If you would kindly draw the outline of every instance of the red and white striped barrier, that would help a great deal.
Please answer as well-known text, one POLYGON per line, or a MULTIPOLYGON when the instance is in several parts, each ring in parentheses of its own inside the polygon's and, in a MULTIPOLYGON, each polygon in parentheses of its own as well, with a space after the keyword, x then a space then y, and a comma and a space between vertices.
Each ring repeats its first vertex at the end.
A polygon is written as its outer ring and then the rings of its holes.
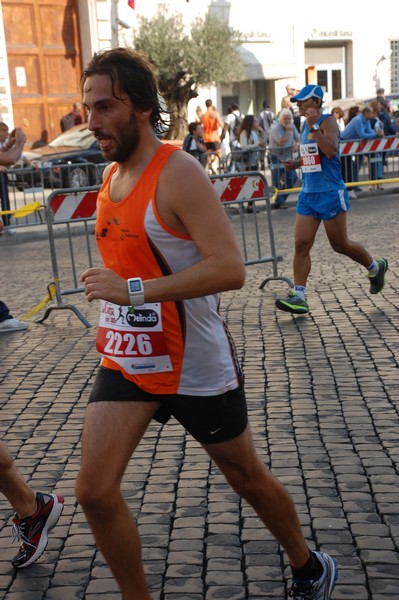
POLYGON ((264 181, 261 177, 256 175, 240 176, 232 176, 226 175, 226 177, 216 179, 210 178, 215 190, 222 202, 253 199, 265 197, 265 185, 264 181))
POLYGON ((53 221, 60 222, 94 217, 96 213, 98 190, 89 191, 76 193, 65 193, 53 194, 49 206, 53 216, 53 221))
POLYGON ((381 152, 391 150, 399 149, 399 137, 388 137, 386 138, 377 138, 368 140, 346 141, 340 141, 340 155, 345 155, 366 154, 376 152, 381 152))

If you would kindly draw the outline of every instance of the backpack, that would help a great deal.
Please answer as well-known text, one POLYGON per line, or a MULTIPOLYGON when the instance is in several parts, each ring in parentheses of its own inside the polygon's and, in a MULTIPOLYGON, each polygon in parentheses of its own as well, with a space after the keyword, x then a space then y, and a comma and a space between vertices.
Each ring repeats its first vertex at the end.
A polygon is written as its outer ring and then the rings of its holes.
POLYGON ((237 140, 238 138, 238 133, 240 125, 243 119, 241 114, 238 115, 234 114, 235 120, 232 129, 234 135, 237 140))
POLYGON ((71 111, 70 113, 62 117, 60 123, 61 131, 64 132, 69 129, 75 125, 75 120, 73 115, 71 111))

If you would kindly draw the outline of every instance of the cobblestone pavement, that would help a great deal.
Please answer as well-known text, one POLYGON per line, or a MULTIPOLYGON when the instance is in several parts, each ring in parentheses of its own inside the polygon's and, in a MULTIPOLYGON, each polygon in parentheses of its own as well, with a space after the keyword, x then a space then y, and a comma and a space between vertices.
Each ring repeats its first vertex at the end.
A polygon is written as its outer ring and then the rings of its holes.
MULTIPOLYGON (((398 302, 399 288, 399 218, 398 193, 376 196, 369 195, 354 201, 349 217, 350 236, 365 244, 374 256, 387 256, 390 265, 386 286, 380 295, 370 296, 363 268, 332 252, 321 229, 312 253, 313 267, 307 294, 312 313, 301 318, 274 311, 274 299, 289 287, 282 281, 272 281, 259 290, 262 279, 271 274, 270 263, 247 267, 247 280, 243 290, 223 294, 221 309, 234 336, 245 373, 250 420, 259 453, 293 495, 310 547, 320 547, 337 558, 340 573, 334 600, 398 600, 399 596, 399 336, 398 302)), ((82 511, 74 499, 74 481, 78 470, 83 413, 98 362, 94 343, 98 305, 88 305, 80 293, 69 298, 94 326, 87 329, 70 310, 54 311, 42 325, 31 316, 27 332, 0 335, 1 433, 23 473, 36 489, 53 490, 65 496, 65 509, 50 538, 47 550, 35 565, 16 573, 9 563, 17 548, 11 543, 11 508, 3 497, 0 501, 0 600, 108 600, 121 598, 110 572, 96 548, 82 511)), ((122 488, 141 531, 144 558, 153 600, 278 600, 286 597, 287 560, 284 553, 249 507, 232 492, 199 446, 173 420, 167 426, 151 425, 126 473, 122 488)), ((48 242, 44 231, 38 229, 0 238, 1 297, 10 305, 15 316, 22 317, 43 299, 52 276, 48 242)), ((278 273, 291 277, 294 203, 287 211, 272 211, 277 250, 284 258, 278 273)), ((76 235, 77 255, 78 270, 85 267, 83 239, 76 235)), ((61 235, 59 256, 62 281, 68 274, 61 235)))

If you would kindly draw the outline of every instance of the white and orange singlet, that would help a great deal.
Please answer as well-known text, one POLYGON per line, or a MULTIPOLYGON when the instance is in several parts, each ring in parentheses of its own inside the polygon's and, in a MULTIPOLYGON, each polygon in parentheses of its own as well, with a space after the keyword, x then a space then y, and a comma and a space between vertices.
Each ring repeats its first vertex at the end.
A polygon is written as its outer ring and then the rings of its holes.
MULTIPOLYGON (((221 394, 236 388, 241 374, 236 355, 233 341, 219 313, 219 294, 175 302, 149 303, 133 308, 102 301, 96 349, 103 355, 101 364, 108 368, 121 370, 125 378, 132 381, 146 392, 209 396, 221 394)), ((165 163, 176 148, 166 144, 160 147, 144 170, 132 191, 120 202, 111 201, 108 187, 118 164, 112 166, 99 192, 96 228, 96 240, 105 266, 124 278, 141 277, 143 281, 173 274, 199 262, 202 258, 191 238, 171 230, 161 219, 158 213, 155 199, 159 176, 165 163)))

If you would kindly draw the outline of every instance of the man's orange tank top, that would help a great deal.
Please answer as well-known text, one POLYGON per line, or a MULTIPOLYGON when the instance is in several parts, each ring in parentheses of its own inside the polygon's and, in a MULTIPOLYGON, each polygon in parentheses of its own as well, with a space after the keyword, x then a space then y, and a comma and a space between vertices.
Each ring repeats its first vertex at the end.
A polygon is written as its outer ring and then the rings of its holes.
MULTIPOLYGON (((108 368, 121 370, 125 378, 135 382, 141 389, 154 394, 183 394, 205 396, 217 395, 237 387, 240 375, 240 369, 232 339, 219 313, 219 294, 173 302, 148 303, 133 310, 103 301, 102 306, 97 346, 103 356, 101 364, 108 368), (137 360, 140 340, 143 353, 137 360), (104 348, 109 348, 110 352, 103 352, 104 348)), ((190 236, 172 231, 162 220, 158 213, 155 199, 159 176, 167 160, 177 149, 165 143, 157 150, 130 193, 119 202, 111 201, 109 188, 112 177, 118 167, 116 163, 111 167, 99 192, 96 228, 96 239, 104 264, 125 279, 138 276, 145 280, 166 276, 189 267, 203 260, 190 236)))

